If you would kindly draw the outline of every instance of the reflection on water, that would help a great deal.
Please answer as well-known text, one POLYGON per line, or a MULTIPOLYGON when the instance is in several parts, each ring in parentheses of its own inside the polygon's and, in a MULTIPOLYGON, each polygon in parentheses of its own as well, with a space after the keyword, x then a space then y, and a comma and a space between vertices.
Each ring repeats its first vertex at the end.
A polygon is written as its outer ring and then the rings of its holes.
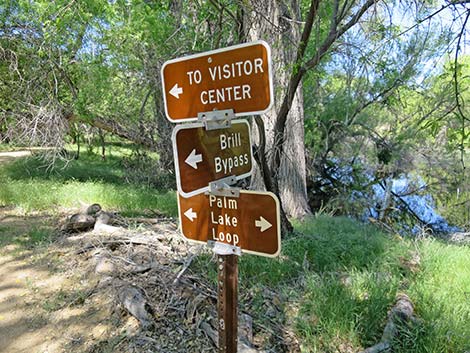
POLYGON ((461 231, 458 227, 450 225, 436 210, 435 202, 430 194, 423 193, 426 189, 426 183, 419 177, 412 177, 408 175, 403 175, 398 178, 390 179, 383 183, 372 185, 373 197, 371 205, 367 210, 368 216, 379 219, 387 198, 393 199, 393 204, 397 212, 406 212, 412 215, 416 222, 413 227, 404 227, 412 229, 405 229, 416 233, 424 227, 440 233, 447 233, 461 231))

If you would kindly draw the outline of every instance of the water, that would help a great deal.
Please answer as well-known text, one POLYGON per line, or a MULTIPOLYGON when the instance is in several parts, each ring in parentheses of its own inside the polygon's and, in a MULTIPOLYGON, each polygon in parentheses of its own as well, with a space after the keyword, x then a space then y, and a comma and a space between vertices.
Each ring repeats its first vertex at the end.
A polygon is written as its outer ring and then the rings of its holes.
POLYGON ((390 200, 387 205, 387 216, 395 220, 402 232, 411 232, 415 235, 425 229, 438 233, 452 233, 462 231, 458 227, 451 225, 438 213, 434 199, 429 193, 426 193, 426 183, 421 177, 410 174, 404 174, 394 178, 390 178, 382 182, 367 186, 373 180, 373 175, 363 170, 358 173, 349 165, 338 166, 339 163, 333 163, 337 166, 331 175, 343 184, 352 188, 362 183, 357 181, 360 177, 363 181, 364 189, 351 192, 351 201, 356 204, 360 204, 364 205, 363 219, 366 220, 371 217, 379 220, 381 209, 385 203, 385 198, 387 194, 386 190, 388 187, 390 200))
MULTIPOLYGON (((412 233, 418 233, 424 228, 428 228, 435 232, 442 233, 448 233, 461 231, 458 227, 450 225, 437 211, 435 202, 430 194, 422 194, 426 188, 426 184, 422 178, 408 175, 403 175, 397 178, 387 180, 387 183, 391 183, 390 189, 394 200, 394 204, 398 212, 407 212, 415 216, 416 223, 411 228, 412 233)), ((385 185, 376 184, 372 186, 373 200, 376 202, 372 205, 382 205, 386 194, 385 185)), ((372 206, 367 210, 370 216, 378 220, 381 208, 372 206)))

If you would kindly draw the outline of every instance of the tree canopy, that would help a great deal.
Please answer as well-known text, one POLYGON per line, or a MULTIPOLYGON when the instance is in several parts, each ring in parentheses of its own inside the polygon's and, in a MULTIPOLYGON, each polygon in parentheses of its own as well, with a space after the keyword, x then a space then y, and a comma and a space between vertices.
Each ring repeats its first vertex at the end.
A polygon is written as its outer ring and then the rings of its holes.
MULTIPOLYGON (((160 72, 161 65, 168 59, 259 38, 270 42, 275 57, 276 93, 277 104, 273 112, 253 122, 253 126, 263 124, 267 131, 266 145, 262 146, 263 136, 257 137, 257 155, 264 186, 283 196, 287 215, 298 216, 328 205, 343 213, 354 212, 349 205, 351 191, 368 191, 373 183, 384 183, 401 174, 415 173, 427 179, 427 185, 435 185, 438 202, 449 215, 453 214, 445 205, 453 204, 468 208, 468 149, 470 144, 469 79, 469 60, 466 40, 470 5, 468 1, 435 1, 413 2, 365 0, 307 1, 231 1, 227 0, 163 1, 134 0, 100 1, 22 1, 7 0, 0 9, 0 139, 12 143, 53 146, 61 150, 69 140, 78 141, 84 126, 94 127, 131 140, 159 152, 161 170, 173 170, 173 161, 168 146, 172 127, 164 116, 160 72), (280 177, 284 165, 299 169, 298 176, 280 177), (290 144, 293 130, 299 139, 294 144, 306 147, 296 151, 290 144), (300 190, 294 193, 288 183, 298 177, 301 182, 294 187, 300 190)), ((470 219, 468 214, 455 220, 462 225, 470 219)))

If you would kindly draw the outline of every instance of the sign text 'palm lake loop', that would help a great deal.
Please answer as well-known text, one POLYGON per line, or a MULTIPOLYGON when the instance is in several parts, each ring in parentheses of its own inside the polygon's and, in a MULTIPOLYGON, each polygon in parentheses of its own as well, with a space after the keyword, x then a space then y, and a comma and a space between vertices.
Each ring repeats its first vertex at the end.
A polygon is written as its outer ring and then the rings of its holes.
POLYGON ((276 196, 272 193, 241 190, 239 197, 218 196, 211 194, 200 194, 189 198, 179 197, 179 213, 182 233, 188 240, 205 243, 212 241, 220 242, 239 247, 245 252, 270 257, 278 256, 280 249, 280 232, 279 203, 276 196))

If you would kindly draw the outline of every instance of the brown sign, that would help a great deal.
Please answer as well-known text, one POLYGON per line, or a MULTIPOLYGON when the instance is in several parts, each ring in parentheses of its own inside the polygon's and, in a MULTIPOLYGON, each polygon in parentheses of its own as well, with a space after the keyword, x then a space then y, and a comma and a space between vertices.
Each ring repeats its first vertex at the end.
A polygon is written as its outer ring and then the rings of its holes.
POLYGON ((273 102, 273 92, 271 74, 271 59, 269 46, 262 40, 171 60, 166 62, 161 69, 165 110, 167 118, 173 122, 193 121, 197 119, 198 114, 215 110, 233 109, 236 116, 259 114, 268 110, 273 102))
POLYGON ((238 198, 234 197, 217 196, 209 194, 201 194, 188 198, 178 197, 178 201, 181 230, 185 238, 192 241, 206 243, 210 240, 225 243, 239 247, 245 252, 264 256, 275 257, 280 253, 280 215, 278 198, 273 194, 266 192, 258 192, 241 190, 238 198))
POLYGON ((176 126, 172 136, 175 164, 178 191, 186 198, 208 190, 209 183, 228 176, 235 176, 237 180, 250 176, 253 168, 249 124, 243 120, 233 120, 231 127, 214 130, 206 130, 202 123, 185 124, 176 126))

